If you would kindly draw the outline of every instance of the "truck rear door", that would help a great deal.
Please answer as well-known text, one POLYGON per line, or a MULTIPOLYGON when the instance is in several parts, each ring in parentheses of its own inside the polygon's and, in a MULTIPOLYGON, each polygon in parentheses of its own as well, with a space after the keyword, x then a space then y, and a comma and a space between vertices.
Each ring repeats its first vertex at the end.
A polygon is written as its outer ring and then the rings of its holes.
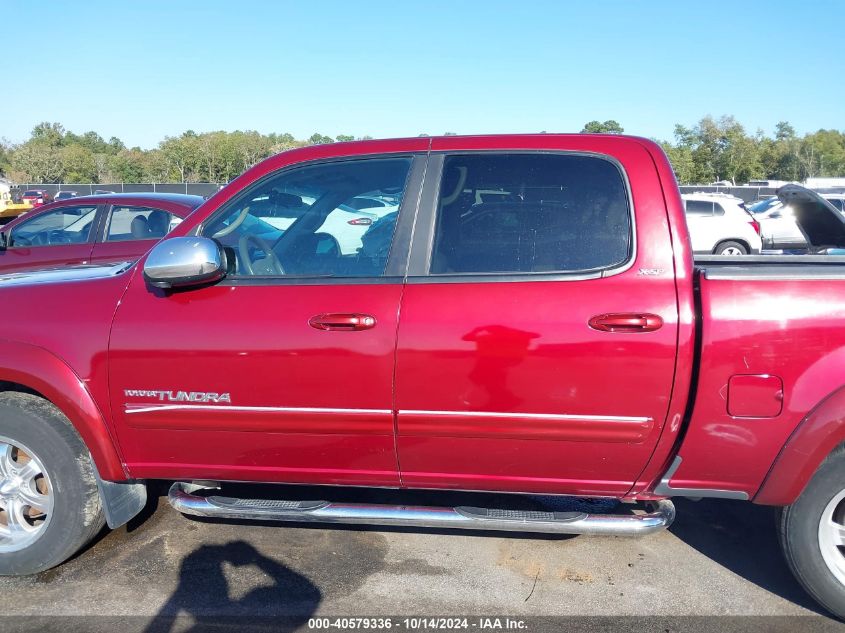
POLYGON ((483 137, 434 140, 413 243, 399 326, 396 381, 397 443, 402 481, 407 486, 619 496, 628 490, 648 461, 665 423, 676 363, 677 307, 670 238, 662 192, 654 165, 645 149, 634 141, 555 137, 558 147, 550 149, 542 137, 514 138, 494 147, 483 137), (609 145, 608 154, 596 153, 597 141, 609 145))

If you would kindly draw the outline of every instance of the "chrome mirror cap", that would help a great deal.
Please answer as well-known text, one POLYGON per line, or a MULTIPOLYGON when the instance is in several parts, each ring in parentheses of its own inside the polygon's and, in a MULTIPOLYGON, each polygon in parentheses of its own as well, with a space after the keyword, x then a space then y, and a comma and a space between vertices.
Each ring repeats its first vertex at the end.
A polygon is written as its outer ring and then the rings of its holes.
POLYGON ((202 237, 176 237, 161 241, 151 250, 145 262, 143 272, 145 280, 151 285, 158 288, 181 288, 216 282, 226 275, 226 257, 223 248, 217 241, 202 237))

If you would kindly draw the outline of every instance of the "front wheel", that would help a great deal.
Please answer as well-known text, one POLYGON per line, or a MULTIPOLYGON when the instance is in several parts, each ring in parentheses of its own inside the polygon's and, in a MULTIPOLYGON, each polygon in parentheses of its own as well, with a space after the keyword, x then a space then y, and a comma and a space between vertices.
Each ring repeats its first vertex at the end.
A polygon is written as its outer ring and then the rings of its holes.
POLYGON ((782 510, 779 519, 780 540, 788 564, 797 579, 814 599, 839 618, 845 618, 845 450, 840 449, 829 456, 818 469, 798 499, 791 505, 782 510))
POLYGON ((92 539, 104 526, 104 518, 93 465, 89 452, 65 416, 53 405, 38 396, 14 392, 2 392, 0 396, 0 575, 22 575, 36 573, 62 563, 92 539))

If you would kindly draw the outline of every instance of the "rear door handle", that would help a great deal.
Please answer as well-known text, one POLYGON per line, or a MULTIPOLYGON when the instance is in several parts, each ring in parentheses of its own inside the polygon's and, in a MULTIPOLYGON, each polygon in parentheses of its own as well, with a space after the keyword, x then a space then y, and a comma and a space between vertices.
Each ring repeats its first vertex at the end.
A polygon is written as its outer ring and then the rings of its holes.
POLYGON ((611 332, 648 332, 658 330, 663 324, 663 319, 658 315, 642 313, 612 313, 608 314, 597 315, 591 318, 588 323, 591 328, 598 331, 611 332))
POLYGON ((358 331, 370 329, 376 325, 376 318, 368 314, 348 313, 329 313, 314 316, 309 319, 309 325, 314 328, 320 330, 353 331, 358 331))

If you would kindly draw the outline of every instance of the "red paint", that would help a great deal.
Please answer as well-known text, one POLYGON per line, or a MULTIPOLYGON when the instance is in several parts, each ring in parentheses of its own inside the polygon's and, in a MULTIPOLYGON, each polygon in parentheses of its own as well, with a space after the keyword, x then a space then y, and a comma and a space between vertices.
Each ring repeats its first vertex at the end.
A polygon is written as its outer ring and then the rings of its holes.
POLYGON ((807 416, 789 438, 781 451, 754 500, 755 503, 770 505, 787 505, 793 502, 801 493, 816 469, 830 452, 842 443, 845 433, 845 388, 842 388, 821 403, 807 416))
POLYGON ((184 219, 194 210, 200 201, 194 196, 165 195, 159 196, 149 196, 139 194, 99 195, 70 198, 39 206, 37 210, 22 215, 0 228, 0 232, 8 236, 15 227, 40 215, 61 208, 95 206, 99 208, 88 242, 77 244, 59 244, 30 247, 15 247, 0 251, 0 272, 4 273, 93 262, 103 263, 108 262, 133 261, 148 251, 159 239, 133 240, 105 242, 106 218, 112 206, 131 206, 162 210, 184 219))
MULTIPOLYGON (((304 162, 341 157, 436 151, 521 150, 588 152, 614 158, 627 174, 636 218, 637 254, 629 267, 610 277, 567 281, 437 283, 435 279, 344 284, 320 282, 217 285, 170 293, 148 288, 137 267, 120 276, 89 281, 0 288, 6 342, 0 348, 0 379, 33 388, 58 404, 85 439, 104 478, 229 479, 233 480, 473 489, 646 498, 677 452, 684 460, 671 482, 675 487, 716 488, 746 492, 762 503, 789 503, 830 449, 845 438, 845 397, 840 389, 845 360, 845 299, 832 289, 838 281, 701 280, 701 316, 695 314, 693 263, 680 196, 666 157, 655 143, 627 136, 545 135, 421 138, 314 146, 286 152, 258 164, 215 195, 171 233, 184 236, 240 191, 272 172, 304 162), (126 390, 173 390, 230 395, 230 408, 186 410, 169 397, 137 398, 126 390), (696 318, 703 334, 696 398, 680 449, 677 445, 692 384, 696 318)), ((72 198, 55 205, 77 206, 85 201, 72 198)))
POLYGON ((107 396, 106 352, 102 343, 108 340, 108 333, 115 304, 127 282, 127 278, 114 278, 95 282, 76 282, 60 289, 47 285, 0 288, 3 305, 3 330, 0 342, 0 381, 22 385, 44 396, 66 415, 86 444, 102 477, 113 480, 125 479, 126 474, 114 434, 110 428, 109 403, 107 396), (68 336, 67 322, 70 318, 76 323, 72 336, 68 336))
POLYGON ((779 377, 766 375, 736 375, 729 378, 727 408, 729 415, 736 417, 750 417, 755 418, 777 417, 782 412, 783 392, 783 382, 779 377))
POLYGON ((463 151, 481 149, 554 149, 608 153, 620 163, 629 178, 636 223, 637 255, 630 268, 611 277, 574 281, 431 283, 407 285, 403 296, 398 342, 396 379, 397 443, 403 483, 410 486, 615 495, 625 494, 650 458, 664 430, 675 369, 677 342, 677 301, 670 234, 659 176, 647 147, 631 138, 539 135, 523 137, 449 137, 434 140, 432 149, 463 151), (587 325, 594 315, 624 312, 659 315, 665 324, 654 332, 599 332, 587 325), (631 422, 579 424, 577 430, 554 415, 650 418, 648 428, 631 429, 631 422), (406 411, 470 412, 476 414, 470 426, 451 417, 406 411), (484 412, 511 414, 508 418, 484 417, 484 412), (663 271, 655 275, 641 275, 640 269, 663 271), (520 414, 538 415, 527 425, 520 414))
POLYGON ((393 358, 401 284, 228 286, 220 285, 169 294, 149 288, 140 274, 135 275, 116 313, 110 345, 111 404, 117 431, 130 472, 152 477, 175 477, 204 471, 207 476, 246 480, 259 476, 274 481, 395 485, 399 482, 394 448, 392 402, 393 358), (158 389, 229 393, 233 405, 252 409, 193 412, 158 410, 127 414, 125 405, 166 404, 158 399, 127 397, 125 389, 148 390, 158 389), (311 316, 334 310, 348 314, 365 310, 377 320, 374 328, 360 331, 322 331, 309 326, 311 316), (344 411, 317 413, 293 409, 339 409, 344 411), (265 474, 276 468, 281 469, 274 475, 265 474))
POLYGON ((845 329, 834 325, 845 318, 845 296, 833 290, 843 282, 833 280, 701 280, 701 293, 703 332, 701 365, 695 406, 680 453, 684 461, 671 481, 674 487, 724 488, 754 495, 790 436, 811 410, 841 386, 845 368, 845 329), (734 417, 727 411, 728 388, 731 377, 740 374, 766 374, 780 377, 783 384, 782 412, 775 417, 734 417))

